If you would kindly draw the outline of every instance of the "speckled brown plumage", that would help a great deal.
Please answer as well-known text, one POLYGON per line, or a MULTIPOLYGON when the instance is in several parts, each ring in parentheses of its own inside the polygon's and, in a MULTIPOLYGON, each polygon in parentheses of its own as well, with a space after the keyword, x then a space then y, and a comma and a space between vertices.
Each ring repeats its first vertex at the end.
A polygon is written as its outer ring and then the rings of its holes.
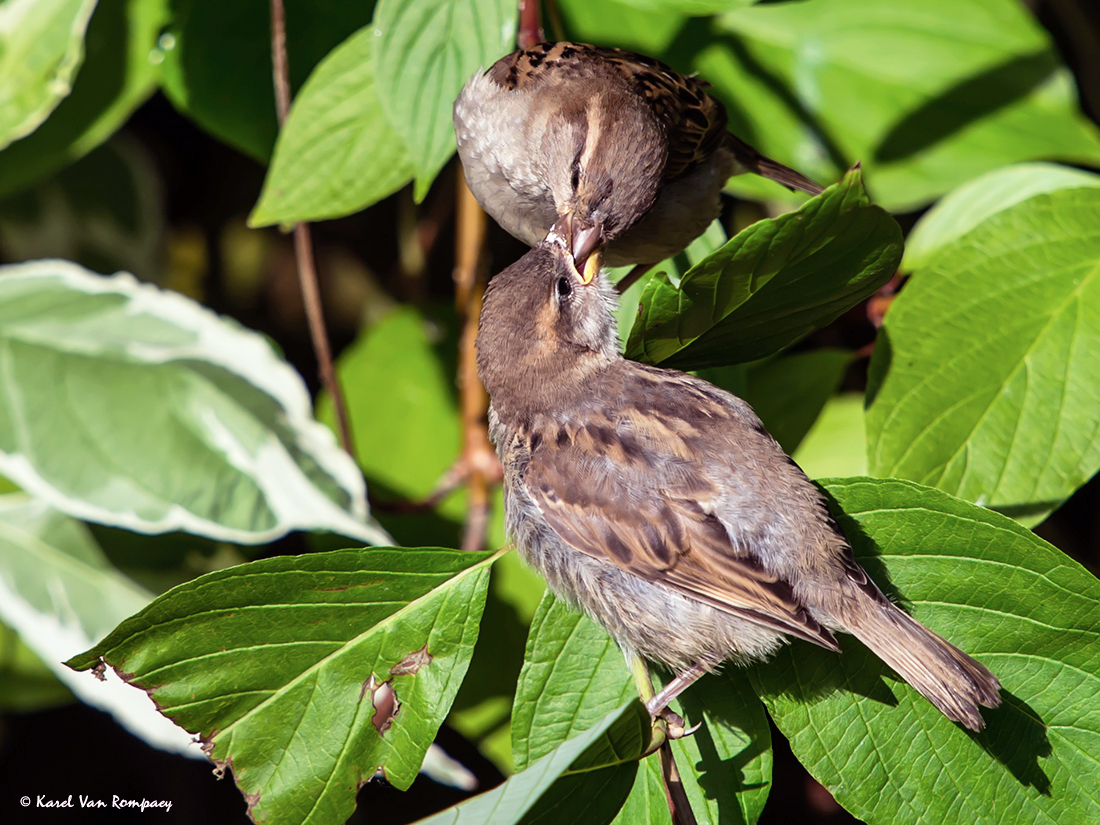
POLYGON ((628 655, 668 664, 677 672, 711 669, 726 660, 745 662, 766 657, 791 636, 839 651, 834 631, 853 633, 950 718, 976 730, 984 724, 977 707, 999 704, 999 682, 985 667, 906 615, 886 598, 857 563, 848 542, 828 512, 822 494, 770 436, 745 402, 693 376, 629 362, 620 356, 613 318, 614 292, 602 277, 589 284, 576 270, 563 240, 553 235, 491 281, 483 307, 478 343, 478 369, 491 396, 490 429, 505 469, 505 519, 521 553, 559 595, 604 625, 628 655))
POLYGON ((490 78, 507 90, 529 92, 554 86, 571 87, 593 81, 608 80, 628 85, 652 109, 659 122, 666 125, 668 156, 662 174, 662 182, 667 183, 693 171, 719 148, 726 136, 727 117, 724 107, 705 91, 710 86, 697 78, 680 75, 659 61, 637 53, 576 43, 543 43, 526 50, 518 51, 498 61, 487 73, 490 78))

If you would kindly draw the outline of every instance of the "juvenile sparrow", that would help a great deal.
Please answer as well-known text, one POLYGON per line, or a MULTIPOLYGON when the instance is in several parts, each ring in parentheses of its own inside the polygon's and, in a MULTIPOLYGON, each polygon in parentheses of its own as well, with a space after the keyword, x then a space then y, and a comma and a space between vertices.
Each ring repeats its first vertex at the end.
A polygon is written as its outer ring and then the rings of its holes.
POLYGON ((484 299, 477 342, 479 373, 491 397, 490 432, 505 470, 506 523, 524 559, 537 569, 555 593, 599 622, 619 644, 637 675, 640 657, 667 665, 678 676, 647 705, 655 716, 692 681, 726 660, 748 662, 766 657, 792 636, 839 652, 835 631, 852 633, 949 718, 975 731, 984 726, 977 706, 996 707, 1000 701, 998 680, 986 667, 911 618, 887 599, 855 560, 850 544, 828 512, 823 495, 776 443, 746 402, 698 378, 629 361, 620 356, 613 313, 616 295, 604 276, 586 277, 575 269, 566 239, 553 232, 521 259, 491 280, 484 299))
POLYGON ((719 214, 721 189, 731 175, 749 171, 816 196, 823 188, 796 171, 766 157, 726 131, 726 113, 723 105, 706 93, 707 83, 681 75, 652 58, 625 51, 564 42, 542 44, 506 56, 467 82, 453 107, 458 150, 470 189, 485 210, 509 233, 533 247, 561 217, 565 220, 576 265, 582 269, 590 254, 607 242, 606 261, 609 265, 657 262, 684 249, 719 214))

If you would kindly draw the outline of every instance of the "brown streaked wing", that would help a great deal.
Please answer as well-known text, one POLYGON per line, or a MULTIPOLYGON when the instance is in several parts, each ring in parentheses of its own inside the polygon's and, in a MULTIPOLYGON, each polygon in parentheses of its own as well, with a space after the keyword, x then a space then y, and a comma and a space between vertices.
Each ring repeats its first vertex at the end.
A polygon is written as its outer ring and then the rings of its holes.
POLYGON ((653 583, 664 585, 730 614, 834 650, 840 650, 833 635, 812 618, 794 596, 789 584, 765 570, 752 555, 732 544, 724 527, 692 498, 678 498, 668 491, 628 489, 617 472, 612 474, 591 440, 585 438, 545 439, 533 453, 524 476, 525 486, 549 525, 562 540, 575 549, 653 583))
POLYGON ((601 55, 627 76, 639 94, 644 98, 667 128, 669 158, 664 173, 664 182, 670 182, 690 173, 709 158, 725 140, 727 119, 724 106, 707 92, 708 84, 695 78, 680 75, 665 64, 643 55, 614 49, 600 49, 601 55))
POLYGON ((593 59, 601 50, 585 44, 560 42, 556 43, 540 43, 528 49, 514 52, 498 60, 487 72, 491 79, 504 88, 514 90, 531 90, 589 74, 598 71, 599 63, 593 63, 593 59))

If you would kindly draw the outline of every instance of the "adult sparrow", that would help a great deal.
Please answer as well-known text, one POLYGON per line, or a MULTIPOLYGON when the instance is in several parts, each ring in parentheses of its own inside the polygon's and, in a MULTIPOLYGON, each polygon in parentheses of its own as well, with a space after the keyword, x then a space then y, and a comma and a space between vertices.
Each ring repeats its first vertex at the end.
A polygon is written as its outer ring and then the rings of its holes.
POLYGON ((731 175, 749 171, 816 196, 823 188, 796 171, 770 159, 727 132, 725 107, 706 92, 707 83, 681 75, 652 58, 626 51, 564 42, 543 44, 505 56, 466 84, 453 107, 458 150, 470 189, 484 209, 509 233, 533 247, 561 217, 566 220, 576 266, 582 269, 589 255, 606 243, 607 264, 656 263, 686 247, 719 214, 721 189, 731 175))
POLYGON ((904 613, 885 596, 856 561, 849 543, 829 513, 823 495, 768 433, 746 402, 698 378, 629 361, 620 356, 613 313, 616 295, 604 276, 589 277, 575 269, 568 240, 554 231, 516 263, 492 279, 485 295, 477 341, 479 373, 491 397, 490 432, 505 470, 505 521, 523 557, 543 575, 552 591, 602 625, 621 646, 637 677, 643 659, 665 664, 678 676, 647 705, 655 716, 690 682, 729 659, 742 663, 765 658, 791 636, 839 652, 834 632, 852 633, 949 718, 975 731, 984 726, 977 706, 996 707, 1000 701, 998 680, 987 668, 904 613))

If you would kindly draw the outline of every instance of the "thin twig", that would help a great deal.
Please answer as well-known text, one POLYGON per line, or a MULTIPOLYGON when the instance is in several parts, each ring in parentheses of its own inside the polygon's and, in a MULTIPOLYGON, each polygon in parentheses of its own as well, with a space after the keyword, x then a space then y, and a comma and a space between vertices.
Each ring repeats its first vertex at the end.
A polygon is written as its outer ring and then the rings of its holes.
POLYGON ((272 48, 273 76, 277 117, 280 129, 286 121, 290 106, 289 75, 287 57, 285 27, 285 12, 282 0, 271 0, 272 48))
POLYGON ((456 306, 462 329, 460 340, 458 373, 463 441, 459 467, 465 471, 469 490, 466 523, 462 549, 471 551, 483 549, 487 534, 491 486, 503 476, 500 464, 488 438, 487 421, 489 398, 477 375, 476 354, 476 337, 482 300, 488 279, 488 270, 485 259, 485 244, 487 232, 487 218, 465 183, 461 171, 457 168, 456 249, 454 276, 456 287, 456 306))
POLYGON ((660 755, 662 771, 662 777, 670 812, 674 825, 698 825, 685 790, 675 761, 670 740, 665 740, 660 749, 660 755))
POLYGON ((520 49, 528 49, 546 39, 541 25, 540 4, 539 0, 519 0, 519 27, 517 33, 517 43, 520 49))
MULTIPOLYGON (((311 235, 307 223, 298 223, 293 226, 295 254, 305 310, 322 385, 329 394, 333 402, 341 445, 350 454, 354 454, 345 403, 337 381, 323 315, 320 293, 315 265, 311 235)), ((284 126, 290 107, 290 94, 286 44, 285 15, 283 0, 271 0, 272 51, 273 73, 277 115, 280 128, 284 126)))

